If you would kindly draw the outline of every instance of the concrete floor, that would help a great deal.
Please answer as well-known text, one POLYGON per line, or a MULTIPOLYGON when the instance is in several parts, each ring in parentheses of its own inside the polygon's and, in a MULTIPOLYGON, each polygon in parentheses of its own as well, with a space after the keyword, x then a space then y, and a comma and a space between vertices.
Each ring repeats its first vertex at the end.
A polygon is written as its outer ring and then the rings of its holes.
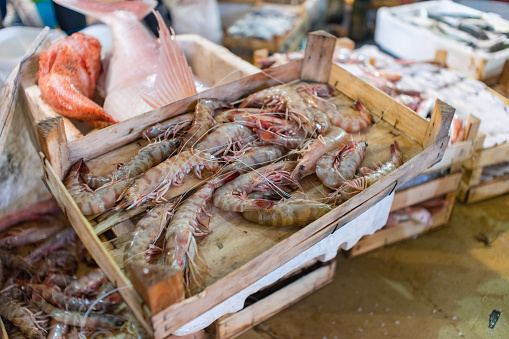
POLYGON ((415 240, 404 241, 350 260, 339 254, 334 282, 242 335, 241 339, 294 338, 468 338, 509 338, 509 194, 501 197, 470 205, 456 204, 451 221, 448 227, 423 235, 415 240), (494 310, 503 311, 493 330, 489 328, 489 315, 494 310), (489 245, 476 238, 489 238, 489 245))

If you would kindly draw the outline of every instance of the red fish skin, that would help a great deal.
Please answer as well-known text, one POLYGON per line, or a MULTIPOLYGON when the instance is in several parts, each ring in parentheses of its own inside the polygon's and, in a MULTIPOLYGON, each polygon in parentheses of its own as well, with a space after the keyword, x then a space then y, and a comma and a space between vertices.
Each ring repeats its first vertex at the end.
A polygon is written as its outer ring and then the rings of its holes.
POLYGON ((101 70, 100 57, 101 46, 98 40, 82 33, 76 33, 53 44, 48 50, 40 54, 39 62, 38 83, 41 90, 41 98, 58 113, 67 117, 82 120, 104 121, 110 123, 117 122, 110 116, 97 104, 90 99, 95 90, 95 86, 101 70))

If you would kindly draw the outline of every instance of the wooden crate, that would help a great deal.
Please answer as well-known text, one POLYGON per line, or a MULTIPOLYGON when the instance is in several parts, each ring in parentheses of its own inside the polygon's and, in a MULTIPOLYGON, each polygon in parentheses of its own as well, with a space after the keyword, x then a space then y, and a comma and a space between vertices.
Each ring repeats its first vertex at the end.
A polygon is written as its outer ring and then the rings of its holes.
MULTIPOLYGON (((437 101, 431 121, 423 119, 385 94, 352 75, 331 62, 335 41, 334 37, 325 33, 314 33, 309 36, 304 60, 295 62, 241 79, 226 85, 220 86, 101 130, 72 141, 66 140, 63 119, 57 118, 39 123, 34 134, 39 135, 44 171, 44 179, 81 239, 98 264, 117 288, 141 324, 157 338, 167 337, 196 318, 221 305, 247 287, 262 279, 330 235, 342 231, 341 227, 356 218, 410 179, 441 159, 449 139, 448 132, 454 109, 443 102, 437 101), (400 167, 318 220, 301 229, 270 230, 248 222, 236 214, 217 211, 210 220, 209 227, 213 232, 199 248, 214 276, 202 285, 202 290, 180 302, 150 311, 140 296, 146 296, 151 291, 139 286, 133 286, 115 259, 122 247, 115 249, 112 243, 105 244, 99 238, 94 227, 81 212, 61 182, 71 165, 81 158, 86 159, 92 169, 96 166, 109 166, 131 156, 132 152, 140 147, 141 132, 147 127, 192 109, 199 98, 214 98, 230 102, 235 101, 249 93, 265 87, 299 80, 327 82, 349 96, 363 102, 377 121, 376 127, 363 134, 371 148, 365 160, 366 166, 382 154, 388 156, 390 144, 397 140, 403 152, 405 163, 400 167), (230 254, 224 261, 216 260, 219 250, 230 254), (215 245, 215 240, 221 240, 222 247, 215 245)), ((319 186, 315 176, 302 183, 305 191, 319 186)), ((359 227, 348 228, 348 236, 361 236, 359 227)), ((226 312, 212 315, 219 318, 226 312)))
MULTIPOLYGON (((495 165, 509 161, 509 143, 505 143, 497 146, 485 149, 482 146, 484 137, 483 133, 479 133, 477 144, 471 159, 464 163, 464 175, 460 184, 458 195, 459 200, 466 203, 472 203, 495 197, 509 192, 509 175, 505 175, 486 181, 481 180, 483 170, 487 167, 495 165)), ((509 99, 494 91, 491 91, 500 98, 509 106, 509 99)))
POLYGON ((290 276, 260 291, 250 298, 257 300, 237 312, 223 316, 214 322, 207 330, 211 334, 212 338, 221 339, 233 338, 245 332, 283 310, 287 308, 319 289, 327 285, 333 281, 336 264, 335 259, 324 263, 314 260, 290 276))
POLYGON ((270 40, 261 39, 252 37, 247 37, 225 33, 223 40, 223 45, 237 55, 248 61, 253 62, 253 55, 254 51, 264 49, 268 50, 269 53, 280 53, 293 51, 299 48, 303 40, 311 28, 311 19, 308 15, 304 5, 297 7, 299 15, 292 28, 282 36, 275 36, 270 40))
MULTIPOLYGON (((195 34, 183 34, 176 36, 179 46, 186 56, 189 65, 192 69, 194 75, 210 86, 216 86, 240 79, 246 76, 260 72, 256 67, 232 53, 225 48, 195 34)), ((35 124, 59 115, 40 98, 40 90, 37 84, 38 58, 40 51, 49 48, 50 42, 45 30, 34 43, 31 51, 33 55, 28 63, 24 63, 21 82, 21 103, 25 110, 31 111, 31 118, 35 124)), ((82 122, 69 119, 64 117, 65 133, 68 141, 82 138, 84 134, 90 132, 91 128, 82 122)))

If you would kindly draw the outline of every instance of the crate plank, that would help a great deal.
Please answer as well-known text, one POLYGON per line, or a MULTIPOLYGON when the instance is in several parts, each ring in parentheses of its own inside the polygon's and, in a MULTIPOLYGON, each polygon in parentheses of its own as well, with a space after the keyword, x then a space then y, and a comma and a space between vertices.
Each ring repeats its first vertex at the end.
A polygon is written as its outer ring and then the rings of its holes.
POLYGON ((236 337, 269 318, 292 305, 310 294, 332 282, 334 275, 336 264, 335 260, 324 266, 319 268, 257 302, 237 312, 218 319, 214 325, 215 329, 215 334, 213 337, 217 339, 224 339, 236 337))
POLYGON ((469 186, 463 181, 460 191, 458 195, 461 201, 468 203, 472 203, 492 198, 509 192, 509 176, 504 176, 485 182, 483 182, 475 186, 469 186))
POLYGON ((414 205, 421 202, 452 192, 456 192, 459 186, 462 175, 461 171, 460 173, 451 174, 440 178, 429 181, 419 185, 413 186, 403 190, 396 192, 391 209, 391 211, 395 211, 405 207, 414 205))

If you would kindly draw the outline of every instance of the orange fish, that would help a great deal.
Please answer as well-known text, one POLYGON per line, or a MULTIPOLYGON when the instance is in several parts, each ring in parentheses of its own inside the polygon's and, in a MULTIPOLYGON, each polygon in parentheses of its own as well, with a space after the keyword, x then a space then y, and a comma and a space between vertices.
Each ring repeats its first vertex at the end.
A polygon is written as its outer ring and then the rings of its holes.
POLYGON ((75 33, 70 36, 55 43, 45 52, 41 52, 39 60, 38 82, 41 92, 41 98, 58 113, 67 117, 86 121, 94 125, 100 125, 105 123, 117 123, 112 117, 104 112, 103 108, 91 100, 101 68, 100 57, 101 45, 97 39, 82 33, 75 33))
POLYGON ((123 121, 138 115, 166 105, 186 97, 197 94, 192 71, 187 62, 185 55, 179 48, 173 33, 166 25, 159 12, 153 11, 159 25, 159 39, 155 38, 140 21, 144 17, 150 13, 157 4, 155 0, 106 1, 96 0, 54 0, 58 4, 95 18, 109 25, 112 35, 112 46, 111 55, 104 60, 105 69, 101 77, 104 77, 104 89, 105 93, 104 110, 118 121, 123 121))

